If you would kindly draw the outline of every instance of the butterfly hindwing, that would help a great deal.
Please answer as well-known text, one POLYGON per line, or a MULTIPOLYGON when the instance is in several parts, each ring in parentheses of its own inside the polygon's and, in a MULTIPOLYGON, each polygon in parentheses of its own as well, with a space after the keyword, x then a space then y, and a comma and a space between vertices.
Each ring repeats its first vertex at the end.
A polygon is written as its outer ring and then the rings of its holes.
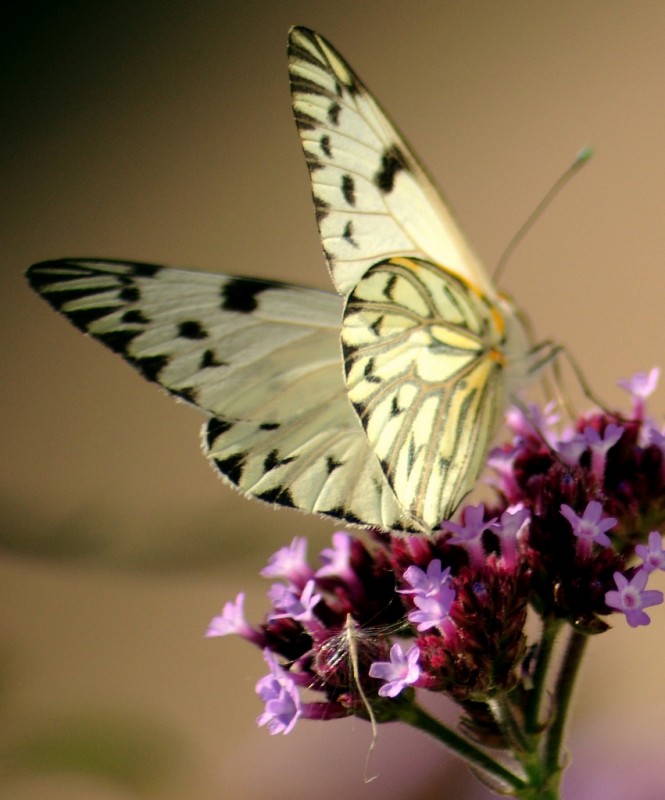
POLYGON ((490 301, 467 283, 427 261, 397 257, 371 267, 347 299, 342 333, 347 391, 387 479, 405 511, 427 531, 450 516, 474 484, 503 410, 504 328, 502 316, 494 312, 490 301))
POLYGON ((413 256, 433 261, 469 280, 491 297, 494 290, 480 262, 467 241, 448 207, 404 139, 347 63, 324 38, 306 28, 296 27, 291 30, 289 38, 289 70, 294 113, 310 174, 318 224, 324 249, 335 286, 342 295, 348 294, 372 264, 395 255, 413 256))
POLYGON ((341 369, 339 335, 342 300, 335 294, 278 283, 136 263, 73 259, 36 264, 27 272, 30 283, 50 304, 82 330, 121 355, 147 379, 156 382, 177 397, 200 408, 211 417, 204 434, 204 448, 216 468, 238 489, 262 500, 331 516, 354 524, 393 528, 405 527, 401 511, 347 399, 341 369))

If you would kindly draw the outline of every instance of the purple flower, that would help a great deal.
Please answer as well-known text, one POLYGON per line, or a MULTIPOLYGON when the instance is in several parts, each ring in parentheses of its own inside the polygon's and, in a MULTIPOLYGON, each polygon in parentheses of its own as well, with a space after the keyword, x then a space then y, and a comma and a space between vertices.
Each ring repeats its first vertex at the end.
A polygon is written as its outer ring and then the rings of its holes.
POLYGON ((451 626, 452 622, 448 621, 451 606, 456 594, 450 579, 450 566, 442 571, 440 559, 433 559, 428 565, 426 572, 413 564, 404 571, 404 579, 410 584, 411 588, 398 590, 401 594, 412 594, 414 604, 418 610, 411 611, 408 615, 409 621, 417 625, 420 632, 436 626, 443 632, 442 627, 448 622, 446 627, 451 626))
POLYGON ((408 594, 415 594, 421 596, 429 596, 436 595, 442 587, 449 582, 450 570, 450 566, 443 570, 440 559, 434 559, 429 564, 426 572, 414 565, 407 568, 404 573, 403 577, 412 588, 399 590, 399 593, 408 594))
POLYGON ((505 566, 510 570, 514 570, 518 563, 518 552, 519 536, 530 516, 529 510, 524 507, 515 506, 504 511, 501 516, 499 525, 495 526, 494 531, 500 539, 501 555, 505 566))
POLYGON ((270 614, 269 619, 274 620, 288 617, 301 622, 308 622, 313 620, 315 606, 321 601, 321 595, 314 592, 316 582, 309 580, 300 594, 294 593, 291 589, 280 584, 274 584, 268 593, 275 612, 270 614))
POLYGON ((617 520, 611 517, 602 518, 602 505, 597 501, 591 500, 580 518, 571 507, 563 503, 560 508, 560 513, 567 519, 571 526, 574 534, 578 539, 578 555, 585 557, 591 553, 591 544, 595 543, 607 547, 611 545, 611 541, 605 532, 616 526, 617 520))
POLYGON ((661 534, 657 531, 651 531, 649 535, 648 545, 644 545, 640 544, 635 547, 635 552, 643 561, 643 570, 648 573, 658 570, 665 570, 665 551, 663 548, 661 534))
POLYGON ((351 565, 351 552, 352 538, 347 532, 337 532, 332 535, 333 547, 322 550, 320 554, 320 558, 323 564, 315 573, 317 578, 328 578, 332 577, 339 578, 348 582, 352 582, 355 577, 351 565))
POLYGON ((420 675, 420 668, 418 664, 420 653, 418 646, 413 644, 405 654, 398 642, 391 646, 389 662, 375 662, 370 666, 369 673, 370 677, 376 678, 387 682, 377 691, 380 696, 393 698, 399 694, 404 688, 415 683, 420 675))
POLYGON ((645 590, 648 574, 646 570, 640 568, 630 581, 622 574, 617 572, 613 575, 617 589, 606 592, 605 601, 608 606, 625 614, 628 624, 632 627, 650 624, 651 619, 642 609, 663 603, 663 593, 658 590, 645 590))
POLYGON ((639 419, 643 418, 645 404, 644 402, 655 390, 658 383, 660 371, 658 367, 654 367, 647 373, 637 373, 628 379, 622 379, 618 381, 618 385, 628 391, 633 400, 633 406, 632 411, 634 416, 639 419))
POLYGON ((458 524, 447 521, 442 524, 443 529, 454 534, 449 540, 449 544, 463 545, 467 550, 472 565, 477 566, 484 564, 485 555, 482 543, 482 535, 485 530, 493 529, 496 523, 495 519, 488 522, 484 522, 484 505, 481 503, 476 506, 467 506, 463 513, 463 524, 458 524))
POLYGON ((591 471, 598 481, 602 481, 604 476, 606 460, 606 456, 609 449, 617 443, 623 434, 624 428, 615 424, 611 423, 606 426, 602 437, 594 428, 587 426, 584 431, 584 437, 591 452, 591 471))
POLYGON ((251 627, 245 620, 243 607, 244 603, 244 593, 239 593, 234 603, 230 601, 225 604, 220 615, 213 617, 204 636, 209 637, 223 636, 231 634, 237 634, 249 641, 262 647, 266 644, 263 635, 251 627))
POLYGON ((282 669, 270 651, 265 649, 264 657, 271 670, 270 674, 259 679, 256 685, 256 692, 265 704, 264 712, 258 717, 257 722, 259 726, 267 725, 270 735, 281 733, 287 734, 292 730, 301 714, 301 706, 297 687, 286 671, 282 669))
POLYGON ((304 537, 294 537, 290 545, 275 552, 270 558, 268 564, 260 573, 263 577, 285 579, 301 590, 313 576, 313 571, 306 561, 307 541, 304 537))
POLYGON ((413 600, 417 610, 410 611, 407 617, 409 621, 416 625, 419 633, 435 627, 445 635, 449 636, 455 634, 455 628, 450 617, 450 611, 456 595, 455 590, 449 581, 439 588, 435 595, 415 595, 413 600))
POLYGON ((567 438, 557 441, 557 451, 565 462, 569 465, 575 465, 579 463, 580 458, 587 448, 588 444, 586 437, 580 433, 575 433, 567 438))

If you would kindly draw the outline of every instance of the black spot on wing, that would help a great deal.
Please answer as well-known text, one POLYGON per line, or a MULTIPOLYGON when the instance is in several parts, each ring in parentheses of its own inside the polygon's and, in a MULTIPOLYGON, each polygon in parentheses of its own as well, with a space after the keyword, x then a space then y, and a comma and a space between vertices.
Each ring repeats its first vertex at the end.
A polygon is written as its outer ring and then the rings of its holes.
POLYGON ((327 510, 317 509, 318 513, 319 513, 349 522, 349 523, 363 526, 367 526, 367 521, 361 518, 342 506, 337 506, 327 510))
POLYGON ((257 307, 258 303, 257 298, 263 292, 280 284, 272 284, 267 281, 256 281, 248 279, 238 278, 232 278, 223 284, 221 290, 222 304, 221 306, 223 310, 240 312, 241 313, 252 313, 257 307))
POLYGON ((126 355, 127 360, 149 381, 158 382, 160 373, 168 365, 170 358, 165 355, 139 358, 130 357, 126 355))
POLYGON ((80 277, 79 275, 73 276, 63 276, 57 273, 65 267, 65 263, 56 261, 46 261, 35 264, 28 268, 25 274, 28 282, 35 291, 41 294, 43 289, 53 283, 68 279, 71 277, 80 277))
POLYGON ((290 456, 283 458, 280 457, 277 449, 272 449, 268 454, 264 460, 263 468, 266 473, 276 468, 293 462, 296 458, 295 456, 290 456))
POLYGON ((342 235, 346 242, 357 249, 358 245, 353 236, 353 222, 350 220, 346 222, 342 235))
POLYGON ((327 116, 329 121, 331 125, 338 126, 339 124, 339 119, 342 109, 339 103, 333 102, 329 107, 327 112, 327 116))
POLYGON ((342 466, 343 466, 343 462, 337 460, 330 455, 326 457, 326 470, 329 475, 337 469, 342 466))
POLYGON ((127 285, 121 289, 118 296, 124 302, 129 303, 133 303, 139 301, 140 297, 140 292, 137 286, 133 285, 127 285))
POLYGON ((407 473, 410 475, 415 465, 416 461, 417 450, 414 437, 412 434, 409 439, 407 450, 407 473))
POLYGON ((277 504, 293 508, 297 507, 288 488, 286 487, 275 487, 261 494, 256 495, 257 498, 266 502, 277 504))
POLYGON ((373 358, 369 358, 366 363, 363 373, 365 379, 370 383, 381 383, 381 381, 378 377, 373 374, 373 370, 375 365, 373 358))
POLYGON ((330 97, 330 91, 319 83, 303 76, 291 73, 290 78, 290 87, 293 95, 301 94, 306 95, 325 96, 330 97))
POLYGON ((269 431, 278 429, 280 427, 280 423, 274 422, 266 422, 259 425, 259 429, 269 431))
MULTIPOLYGON (((66 315, 69 320, 79 329, 86 332, 90 325, 116 311, 117 307, 100 307, 86 308, 71 310, 64 310, 51 302, 52 306, 66 315)), ((50 296, 45 298, 50 301, 50 296)))
POLYGON ((230 430, 234 426, 229 421, 214 417, 208 420, 205 437, 206 439, 206 443, 209 449, 211 448, 218 437, 230 430))
POLYGON ((361 94, 361 87, 355 79, 350 81, 346 81, 345 85, 348 92, 353 98, 361 94))
POLYGON ((238 485, 242 477, 242 473, 244 465, 246 454, 241 452, 232 455, 224 459, 213 459, 216 466, 233 484, 238 485))
POLYGON ((355 409, 362 426, 366 430, 369 423, 369 419, 366 412, 367 408, 366 404, 359 402, 354 402, 353 405, 355 409))
POLYGON ((403 413, 404 409, 399 406, 398 400, 396 395, 393 395, 392 402, 391 400, 390 415, 393 417, 395 417, 402 413, 403 413))
POLYGON ((270 471, 274 468, 279 465, 278 451, 274 449, 268 453, 268 454, 265 458, 263 464, 263 468, 266 473, 270 471))
POLYGON ((355 193, 355 184, 353 178, 347 174, 343 174, 342 179, 341 188, 344 199, 348 205, 354 207, 356 202, 355 193))
POLYGON ((123 323, 130 324, 134 324, 145 325, 149 324, 150 320, 144 316, 141 310, 135 309, 131 309, 124 313, 121 318, 123 323))
POLYGON ((399 171, 406 169, 406 163, 403 155, 397 146, 393 146, 384 153, 381 160, 381 167, 374 177, 374 183, 380 191, 387 194, 391 192, 394 187, 394 183, 395 177, 399 171))
POLYGON ((360 347, 359 345, 355 345, 342 342, 343 365, 347 376, 355 362, 356 354, 360 347))
POLYGON ((194 340, 198 340, 207 338, 207 333, 200 323, 194 320, 188 320, 180 323, 179 322, 177 335, 182 338, 194 340))
POLYGON ((307 166, 310 173, 313 173, 321 169, 324 169, 324 166, 316 155, 310 151, 304 150, 305 157, 307 166))
POLYGON ((329 204, 314 194, 313 199, 317 223, 319 223, 328 215, 330 207, 329 204))
POLYGON ((381 337, 381 327, 384 320, 384 315, 379 315, 373 323, 369 327, 374 333, 377 337, 381 337))
POLYGON ((194 405, 199 404, 197 403, 198 391, 193 387, 185 387, 178 389, 169 389, 170 393, 179 398, 185 401, 194 405))
MULTIPOLYGON (((149 278, 153 278, 165 268, 161 266, 153 264, 143 263, 132 263, 131 268, 131 274, 136 277, 149 278)), ((120 264, 122 262, 109 262, 112 264, 116 263, 120 264)))
POLYGON ((127 357, 127 352, 132 340, 138 336, 141 332, 140 330, 117 330, 108 332, 101 334, 96 334, 95 337, 112 351, 127 357))
POLYGON ((380 464, 382 472, 386 476, 391 475, 392 471, 390 463, 385 459, 380 459, 380 464))
POLYGON ((392 301, 393 299, 393 292, 395 287, 397 283, 397 276, 392 274, 386 283, 383 289, 383 295, 388 299, 392 301))
POLYGON ((321 150, 326 157, 332 158, 332 153, 330 139, 330 135, 325 134, 320 137, 320 146, 321 150))
POLYGON ((320 46, 317 40, 317 36, 314 31, 304 26, 296 26, 290 31, 288 43, 288 53, 290 61, 304 61, 313 65, 321 67, 323 61, 320 46), (315 54, 301 43, 304 40, 315 48, 315 54))
POLYGON ((228 366, 228 363, 217 358, 213 349, 206 349, 202 355, 199 365, 199 369, 205 369, 211 367, 228 366))
MULTIPOLYGON (((47 281, 45 280, 41 285, 31 282, 31 286, 57 311, 64 313, 71 317, 71 313, 63 308, 70 303, 95 296, 97 294, 101 294, 107 292, 107 288, 94 291, 87 289, 70 289, 50 291, 50 286, 54 284, 53 277, 47 281)), ((102 315, 106 314, 116 309, 113 307, 102 308, 102 315)), ((61 280, 57 278, 56 282, 62 284, 61 280)))
POLYGON ((294 107, 294 117, 297 129, 300 131, 307 131, 316 130, 321 124, 313 117, 294 107))

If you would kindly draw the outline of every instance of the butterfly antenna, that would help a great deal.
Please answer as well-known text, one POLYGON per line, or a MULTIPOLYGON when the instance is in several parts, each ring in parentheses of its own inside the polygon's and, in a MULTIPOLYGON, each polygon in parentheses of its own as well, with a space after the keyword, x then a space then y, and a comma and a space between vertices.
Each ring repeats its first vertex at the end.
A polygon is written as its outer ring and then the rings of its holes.
POLYGON ((355 622, 349 613, 347 615, 345 630, 345 637, 347 641, 348 652, 353 676, 355 680, 358 693, 362 703, 366 709, 371 726, 372 736, 366 757, 365 766, 365 783, 371 783, 378 775, 368 776, 370 759, 378 737, 378 728, 376 718, 372 706, 363 689, 360 678, 360 673, 355 622))
POLYGON ((496 283, 513 252, 529 230, 566 183, 576 174, 578 170, 588 162, 593 154, 592 147, 586 146, 580 150, 571 164, 549 189, 541 200, 507 245, 494 270, 493 279, 496 283))

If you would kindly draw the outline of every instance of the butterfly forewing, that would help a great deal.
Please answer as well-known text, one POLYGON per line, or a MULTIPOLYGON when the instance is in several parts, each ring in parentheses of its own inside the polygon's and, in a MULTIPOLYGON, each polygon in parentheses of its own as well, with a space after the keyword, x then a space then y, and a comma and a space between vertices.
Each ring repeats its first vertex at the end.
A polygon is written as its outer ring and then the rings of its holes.
POLYGON ((134 263, 71 259, 34 265, 27 275, 33 287, 75 325, 121 355, 148 379, 156 382, 177 396, 211 415, 203 443, 216 468, 242 491, 267 501, 324 514, 356 524, 398 529, 408 524, 388 484, 347 399, 341 369, 339 335, 342 300, 335 294, 277 283, 134 263))
POLYGON ((438 522, 450 515, 474 484, 503 410, 503 358, 501 354, 505 331, 502 317, 482 294, 457 277, 428 262, 414 259, 394 258, 371 267, 349 297, 345 309, 342 336, 348 394, 387 479, 403 509, 426 530, 431 530, 438 522))
POLYGON ((340 294, 348 294, 372 264, 395 255, 409 255, 435 261, 471 281, 487 294, 492 295, 494 291, 479 260, 463 235, 456 220, 403 138, 350 67, 326 40, 306 28, 291 29, 289 40, 289 68, 294 113, 310 173, 319 229, 334 283, 340 294))

